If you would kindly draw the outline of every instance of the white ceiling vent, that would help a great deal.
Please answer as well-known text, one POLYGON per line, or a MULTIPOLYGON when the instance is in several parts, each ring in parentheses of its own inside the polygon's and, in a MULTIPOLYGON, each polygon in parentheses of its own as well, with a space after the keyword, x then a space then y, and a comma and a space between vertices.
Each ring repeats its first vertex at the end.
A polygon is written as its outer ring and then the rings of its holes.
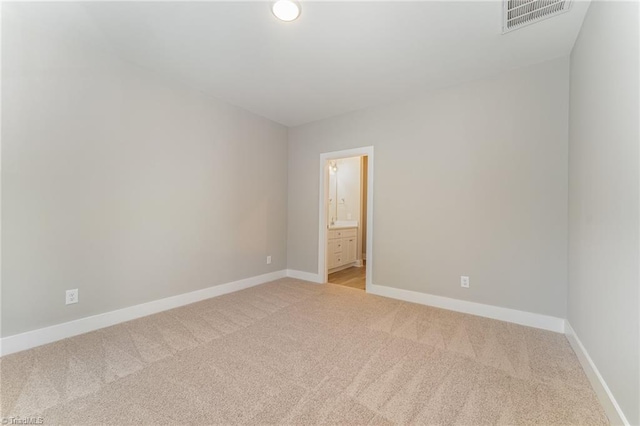
POLYGON ((561 14, 569 10, 571 0, 504 0, 503 21, 503 34, 530 24, 561 14))

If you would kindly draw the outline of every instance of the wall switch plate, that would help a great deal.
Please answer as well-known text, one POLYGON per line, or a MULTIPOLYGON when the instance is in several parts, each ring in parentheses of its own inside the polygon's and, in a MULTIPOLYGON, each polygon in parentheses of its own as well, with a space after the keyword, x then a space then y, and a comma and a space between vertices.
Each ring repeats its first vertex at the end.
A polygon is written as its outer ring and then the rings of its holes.
POLYGON ((461 278, 460 283, 461 287, 465 288, 469 288, 470 282, 470 281, 468 276, 461 276, 461 278))
POLYGON ((78 295, 78 289, 74 289, 70 290, 66 290, 66 305, 78 303, 79 300, 78 295))
POLYGON ((266 264, 271 264, 272 262, 272 258, 271 256, 267 256, 266 260, 266 264))

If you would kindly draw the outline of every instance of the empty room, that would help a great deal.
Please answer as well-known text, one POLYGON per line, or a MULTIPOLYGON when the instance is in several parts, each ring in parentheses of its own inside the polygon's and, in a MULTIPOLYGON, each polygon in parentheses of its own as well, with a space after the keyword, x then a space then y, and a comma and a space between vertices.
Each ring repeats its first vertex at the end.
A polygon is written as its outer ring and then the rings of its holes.
POLYGON ((1 1, 0 6, 1 267, 0 294, 0 423, 11 425, 237 425, 640 425, 640 4, 637 0, 340 1, 1 1))

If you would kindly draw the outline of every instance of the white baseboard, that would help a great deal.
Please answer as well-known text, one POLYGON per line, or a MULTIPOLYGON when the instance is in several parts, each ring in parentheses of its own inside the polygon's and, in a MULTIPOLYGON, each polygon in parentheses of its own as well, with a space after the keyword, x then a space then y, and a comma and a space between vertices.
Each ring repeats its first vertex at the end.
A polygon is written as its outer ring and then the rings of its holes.
POLYGON ((564 319, 545 315, 490 305, 456 299, 424 293, 400 289, 377 285, 372 285, 367 288, 367 292, 373 294, 434 307, 480 316, 561 333, 564 333, 564 319))
POLYGON ((75 320, 15 335, 5 337, 0 340, 0 356, 6 355, 46 344, 117 324, 218 296, 248 288, 287 276, 287 270, 281 270, 273 272, 178 295, 125 308, 75 320))
POLYGON ((568 321, 565 322, 565 333, 567 338, 578 358, 588 378, 612 425, 628 425, 630 424, 596 366, 572 327, 568 321))
POLYGON ((286 276, 289 277, 321 284, 325 281, 318 274, 301 271, 289 269, 286 272, 286 276))

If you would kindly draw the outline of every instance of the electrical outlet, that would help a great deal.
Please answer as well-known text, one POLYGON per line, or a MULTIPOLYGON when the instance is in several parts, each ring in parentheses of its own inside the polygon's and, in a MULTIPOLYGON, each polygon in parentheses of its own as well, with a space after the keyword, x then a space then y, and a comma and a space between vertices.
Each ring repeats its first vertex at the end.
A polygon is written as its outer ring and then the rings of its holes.
POLYGON ((74 289, 70 290, 66 290, 66 305, 78 303, 79 300, 78 295, 78 289, 74 289))
POLYGON ((272 262, 272 258, 271 256, 267 256, 266 260, 266 264, 271 264, 272 262))
POLYGON ((460 283, 461 287, 465 288, 469 288, 470 282, 470 280, 468 276, 461 276, 461 278, 460 283))

